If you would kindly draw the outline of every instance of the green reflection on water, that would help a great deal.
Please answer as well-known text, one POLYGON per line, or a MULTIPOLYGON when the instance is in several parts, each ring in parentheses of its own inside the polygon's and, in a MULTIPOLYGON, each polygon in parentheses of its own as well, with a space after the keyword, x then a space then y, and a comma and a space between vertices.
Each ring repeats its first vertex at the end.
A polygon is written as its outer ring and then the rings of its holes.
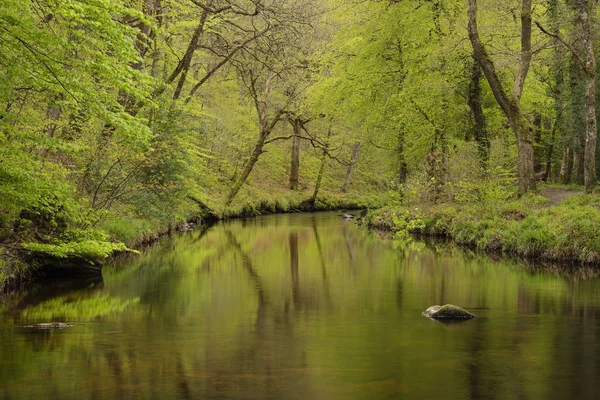
POLYGON ((74 296, 61 296, 44 302, 36 306, 25 309, 20 315, 22 320, 37 321, 87 321, 113 313, 118 313, 123 311, 127 306, 139 302, 139 298, 126 300, 124 301, 118 298, 112 298, 109 294, 105 293, 86 298, 74 296))
POLYGON ((7 306, 0 331, 0 389, 11 398, 247 398, 260 399, 487 398, 594 398, 596 377, 600 375, 599 348, 600 283, 594 270, 553 269, 544 272, 508 261, 494 261, 445 245, 392 243, 342 220, 333 213, 276 216, 224 223, 203 232, 193 232, 165 241, 138 259, 106 268, 102 285, 80 288, 40 300, 41 294, 18 294, 7 306), (444 325, 424 318, 419 314, 431 304, 461 304, 479 317, 461 324, 444 325), (17 327, 24 322, 44 322, 52 318, 79 321, 72 329, 39 333, 17 327))

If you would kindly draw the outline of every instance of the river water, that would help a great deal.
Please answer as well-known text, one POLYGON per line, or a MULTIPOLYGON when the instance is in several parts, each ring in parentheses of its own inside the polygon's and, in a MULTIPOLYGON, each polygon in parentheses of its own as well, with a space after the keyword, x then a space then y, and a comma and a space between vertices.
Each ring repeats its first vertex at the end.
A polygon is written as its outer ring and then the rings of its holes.
POLYGON ((220 223, 204 231, 190 232, 164 240, 138 258, 105 267, 102 280, 83 282, 56 282, 11 295, 0 306, 0 399, 370 399, 591 399, 600 397, 600 280, 596 271, 584 269, 541 268, 512 261, 496 261, 445 245, 394 242, 367 231, 331 213, 268 216, 220 223), (479 316, 459 324, 443 324, 421 316, 422 311, 433 304, 459 304, 479 316), (75 326, 64 330, 40 331, 24 328, 25 324, 65 320, 75 326))

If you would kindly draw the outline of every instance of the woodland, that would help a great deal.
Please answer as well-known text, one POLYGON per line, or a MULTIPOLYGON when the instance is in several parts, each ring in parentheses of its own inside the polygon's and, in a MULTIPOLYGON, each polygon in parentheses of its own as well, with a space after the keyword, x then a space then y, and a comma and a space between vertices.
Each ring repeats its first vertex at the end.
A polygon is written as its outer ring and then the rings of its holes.
POLYGON ((371 208, 365 222, 405 235, 420 234, 449 236, 460 243, 532 257, 588 263, 600 263, 600 196, 595 194, 598 165, 597 83, 598 9, 594 0, 81 0, 4 0, 0 8, 0 287, 32 274, 47 259, 71 259, 98 264, 115 252, 126 251, 190 221, 265 213, 350 208, 371 208), (556 205, 543 190, 567 192, 566 200, 556 205))

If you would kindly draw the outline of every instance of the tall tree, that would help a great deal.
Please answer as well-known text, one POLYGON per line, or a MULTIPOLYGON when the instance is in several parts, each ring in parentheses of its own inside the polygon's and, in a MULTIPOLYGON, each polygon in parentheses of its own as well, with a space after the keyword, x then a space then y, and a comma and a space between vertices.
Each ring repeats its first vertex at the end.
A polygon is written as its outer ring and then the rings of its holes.
POLYGON ((262 13, 262 20, 254 22, 264 28, 274 25, 278 26, 246 49, 232 62, 245 89, 252 102, 257 116, 258 134, 251 152, 245 161, 241 172, 235 179, 226 197, 225 205, 230 205, 249 176, 267 144, 291 138, 290 136, 270 137, 274 129, 285 116, 293 114, 291 108, 300 98, 310 81, 306 77, 306 67, 300 62, 305 56, 303 49, 308 44, 302 39, 310 29, 308 24, 314 12, 310 2, 295 2, 290 0, 280 2, 272 8, 270 13, 262 13))
POLYGON ((290 190, 298 190, 299 182, 300 155, 300 147, 301 121, 297 118, 290 121, 293 129, 292 147, 291 154, 290 181, 290 190))
POLYGON ((534 136, 534 130, 520 107, 520 101, 532 56, 531 42, 532 22, 532 0, 522 0, 521 7, 521 56, 518 71, 515 78, 512 92, 506 91, 496 71, 495 65, 480 38, 477 22, 477 0, 469 0, 468 19, 468 28, 469 38, 473 47, 473 56, 482 68, 496 100, 508 119, 517 141, 518 151, 519 192, 520 196, 535 188, 534 163, 534 152, 533 148, 534 136))
POLYGON ((541 24, 537 23, 538 26, 542 31, 560 42, 570 50, 573 58, 579 65, 584 72, 585 82, 585 146, 583 162, 585 192, 591 192, 597 184, 596 163, 597 124, 596 109, 597 67, 594 44, 594 26, 591 15, 591 11, 596 9, 597 0, 576 0, 574 5, 577 12, 577 19, 580 23, 581 29, 582 51, 577 50, 575 46, 567 42, 557 33, 550 32, 544 28, 541 24))
POLYGON ((482 89, 481 85, 482 71, 480 66, 474 59, 471 66, 470 76, 467 99, 467 103, 470 107, 474 122, 473 136, 477 144, 481 169, 486 170, 489 162, 491 143, 482 104, 482 89))

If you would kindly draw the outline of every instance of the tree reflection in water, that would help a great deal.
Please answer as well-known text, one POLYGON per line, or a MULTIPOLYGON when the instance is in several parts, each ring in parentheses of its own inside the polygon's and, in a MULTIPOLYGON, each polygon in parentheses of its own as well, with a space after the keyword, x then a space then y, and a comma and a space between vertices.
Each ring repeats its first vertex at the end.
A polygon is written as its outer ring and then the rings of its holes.
POLYGON ((34 289, 5 299, 0 332, 0 398, 242 398, 246 399, 413 398, 594 398, 596 377, 600 375, 598 340, 600 313, 600 282, 595 271, 524 265, 509 261, 495 261, 446 245, 419 242, 397 243, 382 239, 330 213, 274 216, 219 224, 206 231, 185 234, 161 243, 139 258, 105 270, 102 284, 47 290, 34 289), (421 317, 422 310, 437 303, 451 303, 474 309, 479 318, 457 325, 443 325, 421 317), (32 333, 18 327, 26 323, 70 320, 75 326, 67 330, 32 333))

